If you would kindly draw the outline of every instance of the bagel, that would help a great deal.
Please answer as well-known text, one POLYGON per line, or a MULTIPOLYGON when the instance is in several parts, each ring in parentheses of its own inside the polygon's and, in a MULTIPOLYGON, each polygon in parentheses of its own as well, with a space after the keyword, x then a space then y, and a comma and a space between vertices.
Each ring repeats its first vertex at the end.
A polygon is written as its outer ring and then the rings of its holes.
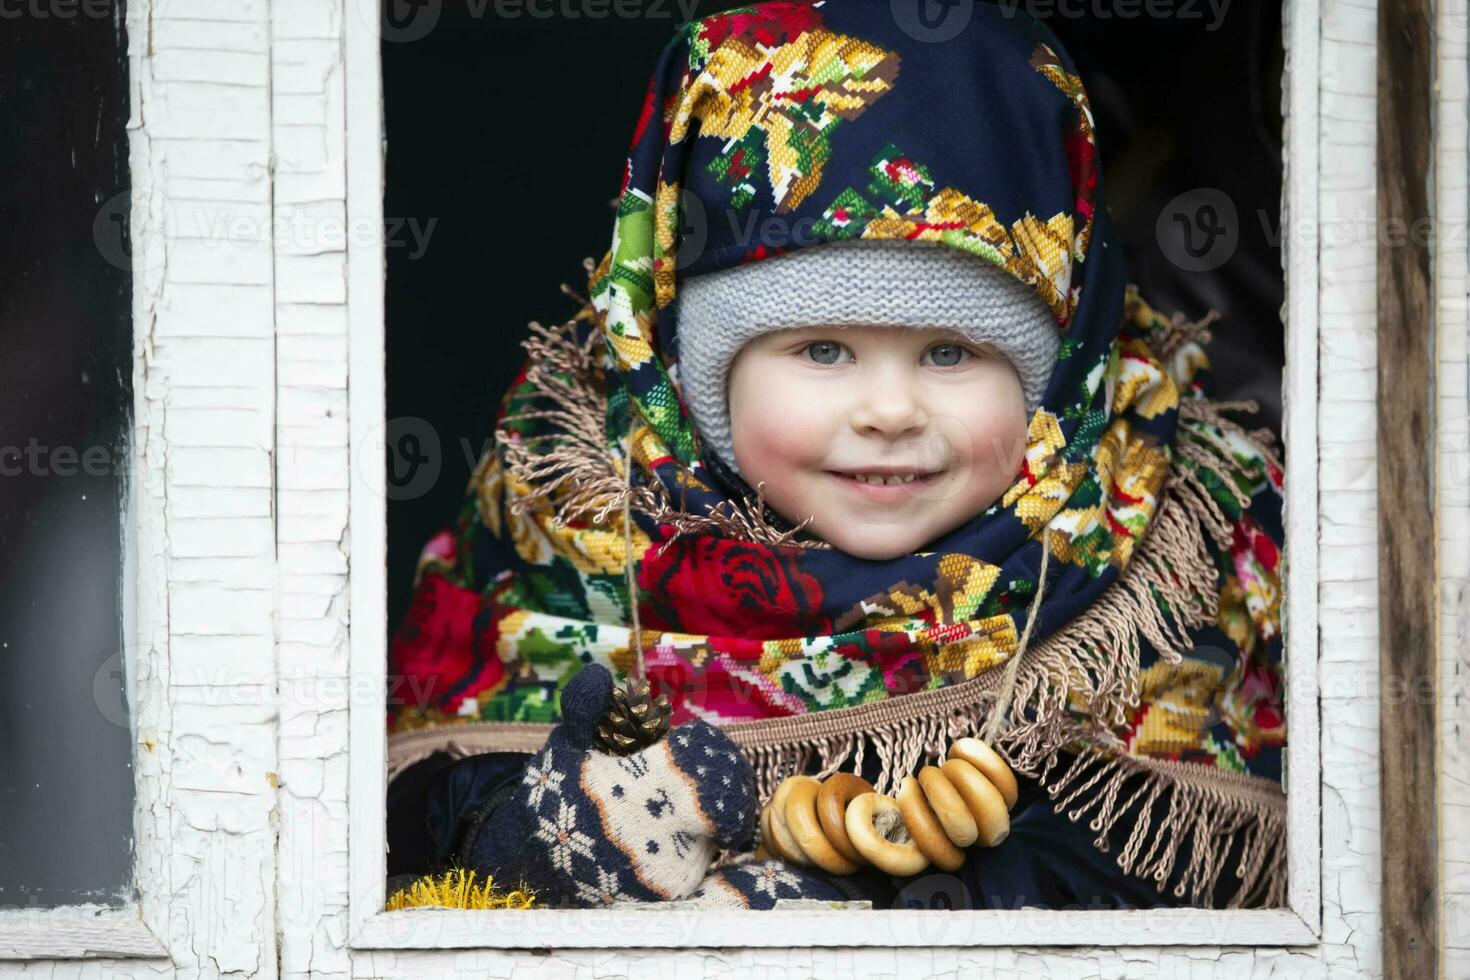
POLYGON ((770 809, 769 805, 760 812, 759 823, 761 842, 756 853, 765 852, 767 857, 782 860, 789 860, 785 854, 781 852, 776 842, 770 821, 770 809))
POLYGON ((874 787, 861 777, 846 773, 836 773, 822 783, 816 799, 816 812, 827 841, 847 860, 859 865, 863 863, 862 855, 852 845, 848 837, 845 825, 845 813, 852 799, 865 793, 875 793, 874 787))
POLYGON ((845 815, 845 825, 849 839, 865 860, 880 870, 896 876, 910 876, 918 873, 928 866, 929 860, 910 837, 898 805, 892 798, 875 793, 859 795, 849 805, 845 815))
POLYGON ((903 820, 916 846, 934 865, 947 872, 958 870, 964 864, 965 854, 949 840, 943 827, 926 799, 918 781, 913 776, 905 776, 902 781, 897 798, 897 803, 903 820))
POLYGON ((968 762, 961 759, 949 759, 939 768, 959 793, 976 822, 979 832, 977 842, 980 846, 993 847, 1002 842, 1009 833, 1009 814, 1002 794, 981 772, 968 762))
POLYGON ((857 871, 861 863, 846 858, 828 841, 818 818, 816 800, 822 784, 813 778, 794 781, 786 796, 782 812, 786 827, 807 859, 820 870, 839 875, 848 875, 857 871))
POLYGON ((954 786, 941 770, 933 766, 927 766, 919 772, 917 778, 928 803, 942 826, 949 841, 959 848, 966 848, 974 844, 979 836, 979 828, 966 803, 954 786))
POLYGON ((786 801, 795 785, 803 781, 817 783, 813 777, 802 775, 792 775, 782 782, 774 793, 766 811, 769 815, 772 849, 776 851, 785 859, 793 863, 806 865, 812 863, 791 833, 784 814, 786 801))
POLYGON ((971 764, 1000 791, 1008 810, 1015 807, 1018 797, 1018 784, 1013 772, 1002 756, 986 743, 978 738, 969 737, 959 739, 951 745, 947 756, 952 759, 960 759, 971 764))

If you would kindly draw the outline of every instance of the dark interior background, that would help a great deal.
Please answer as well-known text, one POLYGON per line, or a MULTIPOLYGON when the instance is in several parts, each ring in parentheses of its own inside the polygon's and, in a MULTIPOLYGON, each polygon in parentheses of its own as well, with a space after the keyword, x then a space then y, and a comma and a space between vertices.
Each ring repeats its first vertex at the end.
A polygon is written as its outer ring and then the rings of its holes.
MULTIPOLYGON (((563 281, 584 292, 583 257, 599 258, 608 246, 626 148, 657 53, 685 16, 676 0, 644 0, 636 17, 591 16, 580 0, 561 0, 538 7, 554 16, 497 17, 494 3, 446 0, 431 23, 419 9, 385 32, 383 52, 387 145, 387 410, 390 422, 390 460, 402 486, 390 494, 388 536, 390 632, 406 610, 417 553, 427 538, 453 520, 472 467, 491 435, 498 399, 520 366, 526 321, 561 322, 578 305, 558 291, 563 281), (408 232, 410 218, 431 231, 425 244, 408 232)), ((1125 241, 1135 283, 1155 307, 1197 319, 1213 306, 1221 312, 1212 349, 1220 397, 1258 399, 1263 411, 1247 424, 1280 430, 1283 283, 1278 237, 1281 184, 1281 8, 1274 0, 1230 4, 1218 22, 1205 3, 1170 5, 1172 16, 1148 16, 1135 4, 1130 19, 1105 9, 1074 18, 1056 14, 1046 18, 1077 60, 1096 115, 1107 203, 1125 241)), ((699 2, 694 17, 733 7, 736 3, 699 2)), ((1033 4, 1036 11, 1098 4, 1033 4)))
POLYGON ((119 906, 131 894, 134 785, 129 724, 122 680, 121 530, 132 397, 131 286, 125 13, 120 1, 100 17, 55 9, 47 16, 23 15, 19 4, 0 23, 0 250, 0 331, 5 349, 0 361, 0 682, 0 908, 41 907, 87 902, 119 906))

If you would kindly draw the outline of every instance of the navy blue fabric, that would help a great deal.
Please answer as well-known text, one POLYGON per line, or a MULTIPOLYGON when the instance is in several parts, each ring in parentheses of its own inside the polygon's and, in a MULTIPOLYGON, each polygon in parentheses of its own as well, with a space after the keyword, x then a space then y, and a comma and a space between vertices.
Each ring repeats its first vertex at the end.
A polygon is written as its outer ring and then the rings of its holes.
POLYGON ((418 876, 441 868, 442 852, 437 851, 435 838, 426 825, 429 804, 438 796, 438 789, 448 770, 458 763, 449 753, 440 751, 414 763, 395 776, 388 785, 386 795, 387 874, 418 876))
MULTIPOLYGON (((1027 211, 1043 217, 1076 210, 1076 193, 1067 158, 1058 151, 1058 136, 1075 125, 1076 107, 1040 77, 1030 63, 1038 43, 1051 46, 1071 73, 1077 69, 1056 35, 1037 18, 1010 15, 996 6, 961 1, 964 28, 937 44, 889 4, 860 0, 837 0, 818 7, 826 28, 902 56, 893 90, 868 104, 858 119, 833 126, 834 150, 824 163, 820 188, 793 208, 777 206, 769 181, 751 179, 754 195, 748 207, 731 205, 732 191, 714 162, 725 148, 724 139, 690 139, 681 170, 682 185, 705 206, 702 214, 688 218, 703 235, 702 247, 679 252, 679 276, 694 276, 730 267, 763 250, 777 252, 845 237, 823 218, 836 192, 847 187, 866 188, 872 178, 867 168, 888 144, 898 142, 904 154, 933 168, 941 186, 949 182, 976 193, 1007 217, 1027 211)), ((679 73, 689 61, 688 50, 675 40, 659 69, 679 73)), ((664 143, 651 139, 634 148, 635 184, 643 152, 664 151, 664 143)), ((671 157, 660 156, 666 180, 671 157)), ((660 319, 659 340, 671 337, 660 319)))
POLYGON ((706 723, 695 722, 679 726, 670 732, 667 741, 675 765, 695 781, 701 806, 710 824, 712 837, 717 847, 740 851, 753 845, 758 811, 753 768, 728 736, 706 723))
MULTIPOLYGON (((424 800, 424 824, 429 840, 428 852, 433 860, 432 871, 458 863, 461 859, 460 850, 471 823, 488 818, 489 814, 478 812, 490 798, 522 778, 528 756, 522 753, 488 753, 470 757, 450 766, 441 774, 424 800)), ((610 673, 604 669, 580 671, 565 687, 562 694, 565 736, 571 746, 583 750, 591 745, 598 721, 605 712, 610 700, 613 683, 610 673)))
POLYGON ((519 783, 529 756, 524 753, 504 752, 475 755, 457 761, 442 772, 424 799, 424 826, 430 842, 429 851, 432 856, 434 869, 449 867, 456 859, 470 818, 483 804, 504 787, 519 783))
POLYGON ((542 751, 533 756, 515 793, 487 817, 473 844, 462 854, 465 868, 509 885, 523 886, 535 891, 545 906, 590 904, 577 885, 595 886, 600 872, 614 874, 626 898, 654 902, 663 897, 640 883, 629 857, 601 834, 601 819, 596 803, 580 790, 577 780, 585 750, 572 743, 564 726, 554 729, 542 751), (538 832, 546 830, 574 835, 582 847, 562 846, 538 832), (538 785, 539 773, 562 774, 561 792, 551 791, 538 785))
MULTIPOLYGON (((1120 871, 1115 859, 1132 825, 1131 821, 1111 836, 1107 854, 1092 844, 1096 835, 1082 823, 1075 824, 1056 811, 1038 782, 1021 778, 1019 799, 1011 814, 1011 829, 1007 838, 995 848, 970 848, 965 865, 948 877, 931 868, 919 876, 890 879, 899 894, 893 903, 898 907, 1002 909, 1041 907, 1057 910, 1084 909, 1088 910, 1175 907, 1188 904, 1157 888, 1154 883, 1120 871)), ((1163 812, 1155 810, 1155 826, 1163 812)))
POLYGON ((569 680, 563 688, 560 699, 565 737, 570 745, 585 750, 592 747, 598 725, 611 703, 614 684, 611 673, 599 665, 594 665, 590 668, 581 670, 569 680))
POLYGON ((689 898, 696 901, 710 898, 717 907, 728 902, 728 892, 723 894, 716 882, 722 882, 727 888, 738 892, 749 910, 761 911, 773 909, 778 900, 801 899, 824 901, 843 901, 851 898, 847 890, 838 884, 841 879, 827 875, 813 868, 792 865, 786 862, 773 859, 762 861, 746 861, 723 867, 711 873, 689 898))

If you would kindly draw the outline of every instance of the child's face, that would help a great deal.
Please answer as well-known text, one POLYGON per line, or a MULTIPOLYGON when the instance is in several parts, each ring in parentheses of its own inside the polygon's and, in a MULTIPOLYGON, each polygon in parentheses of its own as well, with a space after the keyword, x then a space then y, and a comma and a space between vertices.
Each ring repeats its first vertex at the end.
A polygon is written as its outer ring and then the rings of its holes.
POLYGON ((728 386, 733 446, 738 468, 751 486, 765 480, 766 502, 793 524, 814 516, 808 529, 841 551, 878 561, 914 552, 990 507, 1014 481, 1024 456, 1028 420, 1021 381, 1008 359, 943 328, 846 327, 791 328, 763 334, 743 347, 732 364, 728 386), (895 486, 865 485, 844 474, 885 468, 931 475, 895 486))

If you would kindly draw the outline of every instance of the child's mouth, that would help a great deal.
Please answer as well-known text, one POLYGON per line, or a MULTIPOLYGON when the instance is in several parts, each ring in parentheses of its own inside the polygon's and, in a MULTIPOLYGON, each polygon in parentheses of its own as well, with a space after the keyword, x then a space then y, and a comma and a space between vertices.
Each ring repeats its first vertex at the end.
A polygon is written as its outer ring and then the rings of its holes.
POLYGON ((864 474, 865 479, 859 479, 857 474, 834 471, 826 471, 851 491, 879 501, 891 501, 903 499, 911 494, 916 488, 930 486, 938 482, 943 474, 943 470, 922 474, 886 475, 864 474))

